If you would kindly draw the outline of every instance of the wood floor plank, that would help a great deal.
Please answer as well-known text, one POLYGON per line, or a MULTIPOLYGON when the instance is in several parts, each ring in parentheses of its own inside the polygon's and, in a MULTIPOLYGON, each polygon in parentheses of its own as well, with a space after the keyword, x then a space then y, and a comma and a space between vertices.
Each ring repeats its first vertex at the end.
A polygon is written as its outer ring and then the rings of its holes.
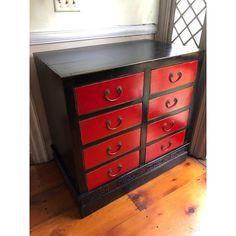
POLYGON ((56 235, 77 236, 91 236, 95 236, 103 235, 103 232, 110 230, 110 229, 128 219, 139 212, 136 207, 132 202, 127 195, 122 197, 95 212, 83 219, 79 219, 78 213, 76 209, 73 209, 42 224, 36 227, 32 228, 31 233, 32 236, 45 236, 49 235, 52 236, 56 235))
POLYGON ((50 161, 50 162, 42 164, 34 165, 30 166, 30 196, 36 195, 45 191, 47 191, 65 182, 62 174, 57 166, 55 161, 50 161))
POLYGON ((72 207, 75 207, 76 205, 75 201, 68 188, 65 184, 63 184, 59 186, 54 188, 49 191, 41 193, 42 194, 35 195, 31 197, 30 208, 30 226, 32 227, 41 223, 55 216, 72 207))
POLYGON ((103 234, 106 236, 134 236, 158 235, 169 236, 189 236, 195 231, 197 231, 200 224, 201 215, 203 214, 204 209, 206 182, 206 177, 205 173, 200 176, 193 179, 193 180, 157 201, 138 214, 132 217, 126 221, 103 234))
POLYGON ((201 210, 203 204, 200 200, 204 198, 205 187, 202 181, 205 171, 205 167, 192 158, 188 158, 186 161, 157 177, 145 184, 134 190, 83 219, 79 219, 78 211, 76 207, 69 208, 70 204, 66 205, 63 201, 70 201, 65 193, 63 198, 63 192, 69 191, 61 189, 61 193, 56 191, 53 193, 43 193, 42 196, 38 195, 38 199, 33 198, 32 204, 33 208, 32 212, 32 216, 34 223, 31 228, 31 236, 75 236, 119 235, 123 236, 130 235, 163 235, 184 236, 197 227, 197 216, 201 210), (59 211, 57 207, 64 204, 64 211, 59 211), (44 206, 48 210, 40 213, 44 206), (58 197, 56 201, 55 195, 60 196, 61 194, 62 198, 58 197))
POLYGON ((184 185, 190 181, 195 177, 205 173, 205 167, 200 164, 195 160, 189 157, 185 162, 173 168, 143 185, 139 187, 132 191, 128 194, 129 196, 140 210, 146 209, 148 205, 149 205, 153 202, 155 202, 160 199, 174 191, 184 185))

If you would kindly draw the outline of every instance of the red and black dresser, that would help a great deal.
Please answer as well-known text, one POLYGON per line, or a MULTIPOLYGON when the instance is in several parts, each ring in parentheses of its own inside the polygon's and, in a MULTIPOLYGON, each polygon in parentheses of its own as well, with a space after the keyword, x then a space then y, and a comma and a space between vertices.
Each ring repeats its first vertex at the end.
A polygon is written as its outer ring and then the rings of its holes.
POLYGON ((150 40, 135 41, 46 52, 34 53, 41 90, 43 97, 52 140, 52 149, 55 157, 68 183, 75 195, 79 206, 81 217, 85 216, 176 165, 185 160, 191 140, 197 101, 197 93, 199 81, 198 76, 201 65, 201 50, 185 48, 150 40))

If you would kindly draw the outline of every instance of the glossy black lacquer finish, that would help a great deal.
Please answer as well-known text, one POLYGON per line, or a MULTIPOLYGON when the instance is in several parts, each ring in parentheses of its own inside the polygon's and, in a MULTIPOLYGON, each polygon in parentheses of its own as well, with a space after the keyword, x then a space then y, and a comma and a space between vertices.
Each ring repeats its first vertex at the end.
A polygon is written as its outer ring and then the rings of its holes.
POLYGON ((48 52, 37 53, 37 57, 43 61, 47 66, 59 76, 63 78, 78 75, 92 73, 100 71, 103 71, 115 68, 119 68, 132 65, 163 59, 167 57, 172 57, 181 56, 193 51, 189 48, 185 47, 180 47, 151 40, 141 40, 139 41, 127 42, 94 46, 79 48, 63 50, 52 51, 48 52))
MULTIPOLYGON (((77 198, 81 215, 83 217, 87 215, 137 186, 147 181, 184 160, 187 154, 187 149, 192 137, 192 128, 194 121, 193 115, 198 98, 194 93, 193 103, 189 106, 147 122, 148 99, 159 96, 194 85, 194 90, 198 89, 198 77, 195 83, 190 83, 186 85, 150 96, 149 92, 150 88, 150 73, 152 69, 159 68, 194 60, 199 60, 199 71, 201 66, 201 52, 196 49, 191 49, 184 47, 179 48, 169 44, 165 44, 150 40, 137 41, 72 49, 38 53, 34 54, 36 64, 42 93, 53 143, 53 148, 54 154, 77 198), (83 148, 88 147, 137 128, 141 126, 141 143, 139 148, 136 149, 140 151, 140 166, 132 171, 127 173, 112 181, 97 188, 92 191, 88 192, 85 174, 93 169, 86 171, 84 170, 83 157, 82 152, 83 148), (85 115, 78 116, 76 109, 74 94, 74 88, 86 84, 107 80, 121 76, 133 74, 140 72, 144 72, 145 77, 144 82, 144 93, 143 98, 134 101, 108 108, 85 115), (186 109, 190 109, 190 114, 185 142, 183 146, 166 154, 161 157, 146 164, 144 163, 145 159, 147 124, 158 120, 186 109), (142 124, 136 127, 131 128, 108 137, 101 137, 101 139, 85 145, 82 145, 78 121, 134 104, 142 102, 142 124)), ((115 158, 119 159, 122 155, 115 158)))

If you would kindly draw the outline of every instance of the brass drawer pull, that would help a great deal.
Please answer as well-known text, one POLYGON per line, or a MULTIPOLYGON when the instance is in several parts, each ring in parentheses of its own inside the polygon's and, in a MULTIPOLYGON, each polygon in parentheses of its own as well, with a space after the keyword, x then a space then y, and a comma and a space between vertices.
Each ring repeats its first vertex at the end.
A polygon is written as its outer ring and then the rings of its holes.
POLYGON ((167 128, 167 124, 168 125, 166 121, 162 126, 162 130, 165 132, 168 132, 174 127, 175 121, 173 120, 170 121, 171 124, 169 128, 167 128))
POLYGON ((118 142, 117 144, 117 148, 116 151, 112 152, 111 149, 112 149, 111 146, 108 146, 107 149, 107 154, 113 156, 111 155, 116 155, 120 150, 122 146, 122 142, 118 142))
POLYGON ((121 124, 122 124, 122 120, 123 120, 121 116, 118 116, 117 121, 117 125, 115 127, 111 127, 111 120, 107 120, 106 122, 106 126, 108 130, 114 130, 118 129, 121 124))
POLYGON ((161 145, 161 150, 164 151, 170 148, 172 144, 172 141, 170 141, 169 140, 168 145, 166 148, 164 145, 161 145))
POLYGON ((107 88, 104 93, 104 97, 107 101, 111 102, 115 102, 116 101, 121 97, 123 90, 121 86, 118 86, 116 90, 118 95, 117 97, 112 99, 113 98, 109 98, 110 92, 109 88, 108 90, 107 88))
POLYGON ((122 169, 122 165, 120 163, 117 167, 118 170, 117 173, 113 174, 112 171, 112 170, 110 167, 108 170, 108 174, 110 177, 114 177, 117 176, 122 169))
POLYGON ((172 73, 169 74, 169 80, 171 83, 175 83, 181 79, 182 75, 183 75, 181 71, 180 70, 177 74, 178 76, 176 80, 173 80, 174 76, 174 74, 172 73))
POLYGON ((168 99, 165 104, 165 106, 169 109, 173 107, 177 104, 178 100, 177 98, 174 98, 172 105, 169 99, 168 99))

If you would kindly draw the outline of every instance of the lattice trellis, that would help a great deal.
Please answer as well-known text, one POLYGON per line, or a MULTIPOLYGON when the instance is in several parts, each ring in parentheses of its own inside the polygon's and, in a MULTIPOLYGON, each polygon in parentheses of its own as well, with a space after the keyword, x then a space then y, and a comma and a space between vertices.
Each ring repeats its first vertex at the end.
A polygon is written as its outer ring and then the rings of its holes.
POLYGON ((200 40, 206 13, 206 1, 204 0, 176 0, 176 8, 175 13, 173 30, 171 42, 173 42, 177 44, 188 45, 195 45, 199 47, 200 40))

